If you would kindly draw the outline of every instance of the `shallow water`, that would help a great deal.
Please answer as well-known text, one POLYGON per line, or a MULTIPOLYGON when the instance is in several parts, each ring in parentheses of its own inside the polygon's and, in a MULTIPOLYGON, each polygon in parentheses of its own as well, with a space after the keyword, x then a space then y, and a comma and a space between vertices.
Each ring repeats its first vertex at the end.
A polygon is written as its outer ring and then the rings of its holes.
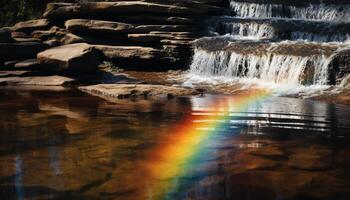
POLYGON ((350 107, 299 99, 276 97, 254 92, 228 96, 208 95, 204 97, 180 98, 167 101, 157 100, 121 100, 116 103, 110 103, 96 97, 86 95, 75 90, 47 91, 0 89, 0 199, 174 199, 238 199, 242 200, 271 199, 350 199, 350 107))

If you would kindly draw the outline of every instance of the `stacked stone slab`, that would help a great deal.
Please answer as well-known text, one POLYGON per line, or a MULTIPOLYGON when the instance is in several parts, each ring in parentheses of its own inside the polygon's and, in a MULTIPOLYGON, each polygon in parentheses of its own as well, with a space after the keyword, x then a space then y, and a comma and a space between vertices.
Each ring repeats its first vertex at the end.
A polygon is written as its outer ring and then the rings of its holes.
MULTIPOLYGON (((38 60, 42 65, 39 70, 45 69, 49 72, 67 72, 75 74, 92 72, 91 67, 77 67, 77 65, 87 65, 83 62, 77 62, 81 56, 91 61, 93 56, 96 61, 112 61, 116 66, 128 69, 157 70, 167 70, 187 67, 192 53, 192 41, 205 35, 206 28, 203 20, 226 12, 222 0, 199 0, 195 1, 185 0, 159 0, 147 1, 107 1, 75 3, 49 3, 42 19, 21 22, 12 27, 0 29, 0 64, 8 69, 15 69, 16 64, 21 62, 38 64, 38 60), (78 51, 72 54, 77 58, 63 58, 62 49, 69 51, 70 47, 78 51), (70 59, 74 59, 74 67, 70 68, 70 59), (60 47, 59 46, 77 44, 74 46, 60 47), (86 51, 93 53, 87 55, 82 52, 86 51), (55 57, 55 53, 61 55, 55 57)), ((94 65, 98 62, 90 62, 94 65)))

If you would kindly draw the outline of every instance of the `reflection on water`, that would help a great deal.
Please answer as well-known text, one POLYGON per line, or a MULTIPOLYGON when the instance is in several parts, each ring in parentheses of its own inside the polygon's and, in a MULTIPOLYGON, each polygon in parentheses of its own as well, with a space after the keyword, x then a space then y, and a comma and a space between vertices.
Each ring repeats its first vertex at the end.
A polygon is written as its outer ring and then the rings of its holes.
POLYGON ((113 103, 109 103, 96 97, 86 95, 74 90, 58 91, 39 91, 0 89, 0 199, 157 199, 242 199, 246 200, 267 199, 350 199, 350 107, 289 98, 271 97, 263 93, 254 93, 231 96, 214 96, 173 99, 168 101, 144 100, 123 100, 113 103))

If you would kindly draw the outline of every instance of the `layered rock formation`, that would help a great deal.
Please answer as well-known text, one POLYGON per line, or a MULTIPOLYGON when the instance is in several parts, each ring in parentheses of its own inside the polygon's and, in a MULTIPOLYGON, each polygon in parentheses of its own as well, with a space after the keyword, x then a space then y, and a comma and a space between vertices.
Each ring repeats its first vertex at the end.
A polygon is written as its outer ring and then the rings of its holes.
POLYGON ((15 69, 15 65, 28 59, 32 62, 26 61, 22 68, 31 69, 39 69, 48 73, 63 73, 71 75, 79 75, 94 72, 99 62, 108 61, 119 67, 129 69, 140 69, 149 71, 182 68, 188 66, 192 51, 191 41, 204 36, 206 29, 203 18, 224 13, 225 9, 221 0, 205 0, 191 1, 185 0, 175 1, 171 0, 161 1, 113 1, 73 3, 49 3, 42 19, 19 22, 12 27, 0 29, 0 66, 4 69, 15 69), (41 67, 32 67, 38 65, 39 62, 41 67))

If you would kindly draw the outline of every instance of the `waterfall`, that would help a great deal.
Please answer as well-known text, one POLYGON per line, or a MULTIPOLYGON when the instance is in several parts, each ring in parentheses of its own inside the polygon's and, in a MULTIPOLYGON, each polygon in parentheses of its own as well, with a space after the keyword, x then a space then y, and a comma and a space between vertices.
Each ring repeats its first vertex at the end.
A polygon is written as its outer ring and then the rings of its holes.
POLYGON ((209 28, 210 32, 215 32, 216 38, 204 38, 195 42, 195 49, 189 75, 195 77, 213 78, 217 80, 257 80, 264 83, 297 86, 305 85, 326 86, 329 82, 331 75, 333 80, 335 75, 329 71, 333 57, 337 51, 343 48, 344 42, 349 40, 348 23, 350 23, 350 6, 330 4, 306 4, 295 6, 292 1, 288 5, 278 4, 237 2, 230 0, 230 6, 233 12, 233 16, 227 16, 215 19, 209 28), (284 41, 284 40, 306 40, 294 42, 284 41), (325 44, 332 41, 332 44, 325 44))
POLYGON ((341 21, 350 21, 350 8, 342 6, 338 6, 334 5, 333 6, 329 6, 322 4, 318 5, 314 5, 310 4, 309 6, 305 7, 301 7, 289 6, 289 9, 291 14, 291 18, 309 19, 313 20, 334 21, 340 22, 341 21))
POLYGON ((253 18, 251 17, 259 18, 263 17, 265 18, 278 17, 282 17, 283 15, 283 7, 282 5, 274 4, 264 4, 246 3, 231 1, 230 2, 230 6, 231 8, 234 12, 236 16, 241 17, 248 17, 253 18))
POLYGON ((190 71, 191 74, 209 77, 235 78, 258 79, 267 82, 282 84, 289 84, 298 85, 303 84, 326 85, 328 81, 328 65, 330 61, 329 57, 323 56, 308 56, 304 57, 300 56, 280 55, 276 55, 269 53, 260 56, 254 55, 243 55, 231 52, 221 51, 208 52, 203 50, 196 49, 190 71), (312 69, 312 76, 308 78, 308 72, 306 69, 306 65, 310 69, 312 69))
POLYGON ((224 34, 229 34, 238 38, 255 39, 270 39, 275 37, 275 31, 273 27, 267 24, 249 23, 222 23, 221 25, 220 23, 220 28, 218 27, 216 28, 216 32, 219 28, 223 33, 224 34))
POLYGON ((291 33, 291 40, 305 40, 309 41, 326 42, 343 42, 349 39, 349 35, 341 34, 337 33, 333 34, 324 34, 310 33, 298 31, 295 31, 291 33))
POLYGON ((320 20, 329 21, 350 21, 350 8, 339 5, 326 5, 322 4, 316 5, 311 4, 307 6, 302 7, 290 6, 286 6, 279 4, 260 4, 254 3, 236 2, 233 0, 230 1, 230 6, 236 16, 241 17, 254 17, 259 18, 263 17, 265 18, 278 17, 282 17, 300 19, 320 20))

